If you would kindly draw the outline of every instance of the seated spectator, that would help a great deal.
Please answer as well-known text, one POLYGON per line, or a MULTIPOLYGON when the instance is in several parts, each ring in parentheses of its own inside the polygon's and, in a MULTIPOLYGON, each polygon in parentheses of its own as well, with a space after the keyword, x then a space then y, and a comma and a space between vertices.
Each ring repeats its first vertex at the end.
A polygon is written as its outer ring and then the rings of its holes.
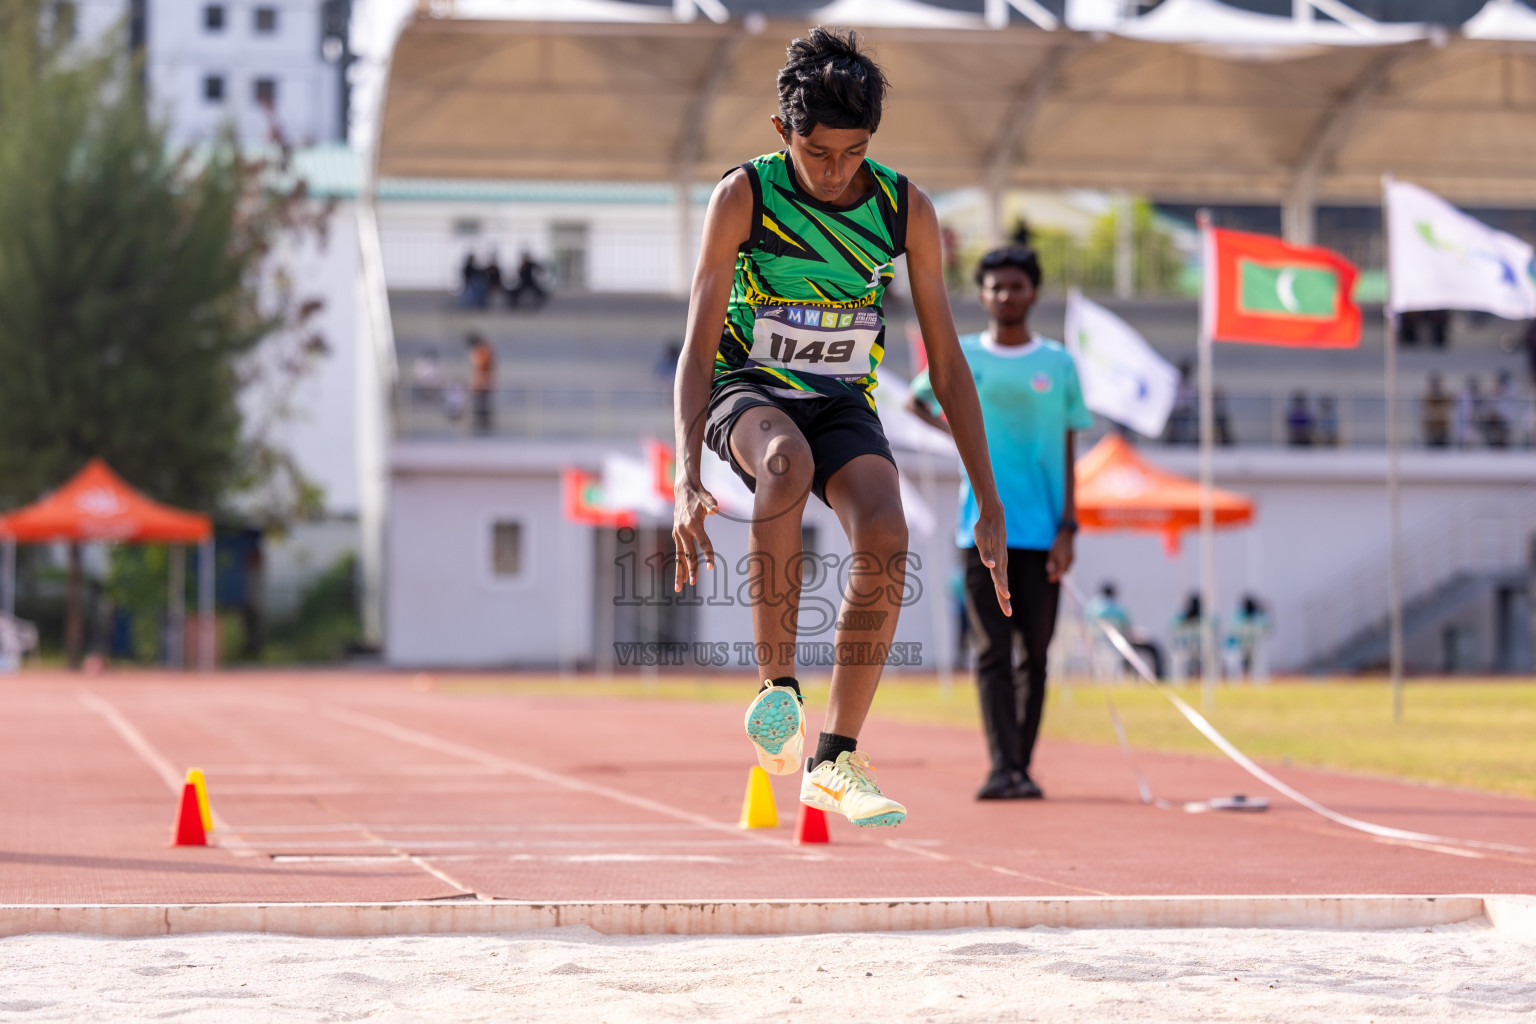
POLYGON ((1327 447, 1336 447, 1339 443, 1339 424, 1335 398, 1329 394, 1318 397, 1314 438, 1317 445, 1327 447))
POLYGON ((1421 341, 1437 349, 1444 349, 1447 343, 1450 312, 1446 310, 1405 312, 1398 316, 1398 335, 1400 343, 1405 347, 1414 347, 1421 341))
POLYGON ((1510 446, 1515 440, 1516 429, 1523 421, 1523 404, 1514 393, 1513 374, 1506 369, 1498 373, 1493 393, 1487 401, 1482 429, 1485 441, 1491 447, 1502 448, 1510 446))
POLYGON ((547 300, 548 294, 540 281, 543 268, 533 257, 531 253, 523 251, 517 272, 518 276, 516 285, 509 290, 509 303, 514 308, 520 307, 523 300, 528 299, 535 309, 540 308, 547 300))
POLYGON ((435 406, 441 401, 442 387, 438 355, 436 348, 428 348, 412 360, 412 396, 415 404, 422 406, 435 406))
POLYGON ((459 294, 459 305, 466 308, 483 308, 486 303, 486 281, 484 271, 472 251, 466 254, 460 273, 461 279, 461 286, 459 294))
POLYGON ((1164 433, 1165 442, 1172 445, 1192 445, 1198 442, 1198 399, 1193 378, 1193 367, 1188 359, 1179 364, 1179 379, 1174 403, 1164 433))
POLYGON ((1527 364, 1528 383, 1536 388, 1536 320, 1531 320, 1522 335, 1521 345, 1525 353, 1527 364))
POLYGON ((1452 398, 1444 389, 1442 378, 1438 372, 1430 372, 1427 389, 1421 403, 1421 427, 1425 445, 1431 447, 1446 447, 1450 444, 1452 408, 1452 398))
POLYGON ((675 379, 676 372, 682 349, 681 343, 677 341, 669 341, 663 348, 654 367, 655 376, 662 381, 671 381, 675 379))
POLYGON ((1470 376, 1466 378, 1464 389, 1457 398, 1453 417, 1453 443, 1459 447, 1473 447, 1478 441, 1478 426, 1481 420, 1484 402, 1477 379, 1470 376))
MULTIPOLYGON (((1101 585, 1100 593, 1086 603, 1083 610, 1085 618, 1091 622, 1098 622, 1114 629, 1128 642, 1155 679, 1163 678, 1163 651, 1143 630, 1134 629, 1128 610, 1118 601, 1116 586, 1111 581, 1101 585)), ((1101 631, 1095 631, 1094 652, 1095 663, 1101 665, 1107 662, 1114 667, 1114 672, 1096 670, 1096 676, 1116 674, 1123 668, 1134 670, 1132 663, 1101 631)))
MULTIPOLYGON (((1170 638, 1172 649, 1172 679, 1177 682, 1202 675, 1202 633, 1203 615, 1202 602, 1198 592, 1192 592, 1185 605, 1174 617, 1171 625, 1170 638)), ((1213 630, 1217 626, 1213 620, 1213 630)))
POLYGON ((1288 446, 1295 447, 1308 447, 1312 445, 1314 421, 1304 392, 1297 391, 1292 394, 1286 420, 1288 446))
POLYGON ((1088 601, 1084 608, 1084 615, 1091 621, 1100 621, 1115 628, 1123 634, 1128 634, 1130 629, 1130 619, 1128 611, 1118 602, 1116 586, 1109 581, 1101 585, 1100 593, 1088 601))
POLYGON ((485 278, 486 286, 486 306, 492 305, 504 293, 504 281, 496 252, 493 248, 482 271, 485 278))
POLYGON ((1263 603, 1251 593, 1244 595, 1235 612, 1231 629, 1227 639, 1227 646, 1233 657, 1233 663, 1228 669, 1228 675, 1239 675, 1244 678, 1263 678, 1266 673, 1255 670, 1263 668, 1262 643, 1270 628, 1270 620, 1263 603))

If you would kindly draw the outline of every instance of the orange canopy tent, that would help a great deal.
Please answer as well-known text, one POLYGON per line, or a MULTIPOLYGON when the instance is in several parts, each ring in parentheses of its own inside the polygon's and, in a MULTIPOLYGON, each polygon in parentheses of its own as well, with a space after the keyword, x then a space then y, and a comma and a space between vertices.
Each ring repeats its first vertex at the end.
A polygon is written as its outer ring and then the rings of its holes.
MULTIPOLYGON (((0 538, 5 547, 3 611, 14 614, 14 547, 15 543, 80 542, 102 541, 136 543, 202 544, 199 585, 203 632, 199 645, 200 661, 206 669, 212 662, 213 526, 209 516, 177 509, 153 500, 134 489, 99 458, 93 459, 66 484, 30 505, 0 516, 0 538)), ((183 557, 178 549, 172 564, 171 599, 172 620, 179 625, 181 620, 183 557)))
POLYGON ((90 541, 200 543, 212 537, 212 523, 208 516, 179 510, 150 499, 127 484, 101 459, 93 459, 70 481, 33 504, 0 516, 0 537, 28 544, 63 540, 90 541))
MULTIPOLYGON (((1076 462, 1076 509, 1083 530, 1127 530, 1162 534, 1169 555, 1177 553, 1181 531, 1200 527, 1201 490, 1198 483, 1150 464, 1122 437, 1111 433, 1076 462)), ((1241 494, 1213 488, 1210 496, 1216 527, 1244 525, 1253 519, 1253 502, 1241 494)))

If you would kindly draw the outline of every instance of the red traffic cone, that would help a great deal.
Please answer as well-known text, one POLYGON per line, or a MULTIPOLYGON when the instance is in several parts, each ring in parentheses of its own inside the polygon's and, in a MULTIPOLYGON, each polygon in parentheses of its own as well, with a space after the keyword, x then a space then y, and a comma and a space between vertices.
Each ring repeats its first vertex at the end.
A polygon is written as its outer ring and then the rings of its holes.
POLYGON ((196 785, 189 781, 184 785, 177 814, 172 846, 207 846, 207 841, 201 815, 196 785))
POLYGON ((825 811, 800 803, 793 841, 796 845, 811 844, 824 844, 830 842, 825 811))

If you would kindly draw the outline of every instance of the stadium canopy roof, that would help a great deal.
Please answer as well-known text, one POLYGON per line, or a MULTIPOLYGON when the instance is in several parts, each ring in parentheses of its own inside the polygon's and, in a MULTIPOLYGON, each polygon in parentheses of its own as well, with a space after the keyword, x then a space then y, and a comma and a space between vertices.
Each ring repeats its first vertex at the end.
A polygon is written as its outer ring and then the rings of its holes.
POLYGON ((1518 0, 1489 0, 1485 6, 1462 26, 1462 34, 1471 39, 1536 42, 1536 12, 1518 0))
MULTIPOLYGON (((767 121, 775 106, 773 82, 788 40, 816 22, 858 26, 890 74, 894 86, 873 154, 928 187, 984 186, 996 197, 1007 187, 1124 188, 1168 201, 1282 202, 1290 238, 1308 239, 1316 202, 1376 202, 1383 172, 1419 183, 1463 204, 1536 203, 1536 14, 1513 0, 1495 0, 1468 25, 1481 39, 1420 25, 1375 23, 1335 0, 1315 0, 1317 17, 1292 19, 1240 11, 1211 0, 1168 0, 1149 14, 1096 32, 1046 31, 1017 21, 997 29, 980 17, 911 0, 840 0, 800 20, 676 20, 666 8, 594 0, 459 0, 446 17, 418 16, 404 24, 392 57, 378 135, 377 176, 463 179, 709 182, 737 163, 779 145, 767 121)), ((1030 0, 987 0, 1022 7, 1030 0)))

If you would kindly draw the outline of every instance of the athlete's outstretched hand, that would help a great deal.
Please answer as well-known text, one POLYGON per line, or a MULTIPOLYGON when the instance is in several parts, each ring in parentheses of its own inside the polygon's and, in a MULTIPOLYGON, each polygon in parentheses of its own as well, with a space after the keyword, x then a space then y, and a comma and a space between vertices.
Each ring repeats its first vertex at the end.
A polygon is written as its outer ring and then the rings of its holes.
POLYGON ((1008 581, 1006 530, 1003 511, 999 508, 982 511, 974 531, 974 536, 981 561, 989 568, 1000 606, 1005 615, 1011 616, 1011 598, 1008 581))
POLYGON ((699 557, 702 552, 708 568, 713 569, 714 555, 711 543, 704 528, 705 517, 718 512, 718 503, 708 491, 685 480, 681 480, 676 484, 673 536, 677 557, 674 585, 675 592, 680 592, 685 582, 692 584, 697 582, 699 557))

